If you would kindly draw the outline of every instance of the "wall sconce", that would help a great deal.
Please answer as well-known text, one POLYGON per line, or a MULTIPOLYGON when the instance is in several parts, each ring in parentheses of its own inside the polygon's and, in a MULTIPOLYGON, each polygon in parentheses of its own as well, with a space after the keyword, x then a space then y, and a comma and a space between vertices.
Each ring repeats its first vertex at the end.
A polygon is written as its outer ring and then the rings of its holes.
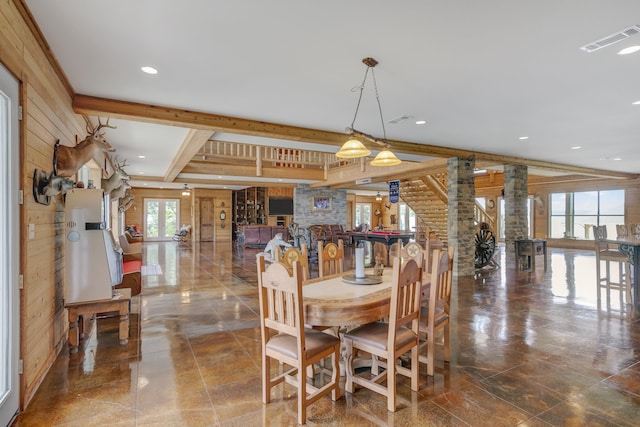
POLYGON ((224 222, 226 218, 226 212, 223 210, 221 210, 219 214, 219 218, 221 221, 221 228, 225 228, 225 224, 224 222))

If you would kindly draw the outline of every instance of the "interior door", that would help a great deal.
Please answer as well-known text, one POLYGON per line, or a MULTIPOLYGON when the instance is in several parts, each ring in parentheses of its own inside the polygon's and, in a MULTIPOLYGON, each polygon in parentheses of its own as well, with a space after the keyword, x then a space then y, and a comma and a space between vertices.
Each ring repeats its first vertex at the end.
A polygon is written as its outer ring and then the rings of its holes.
POLYGON ((200 241, 205 242, 214 242, 214 203, 213 199, 200 199, 200 241))
POLYGON ((0 171, 0 242, 0 349, 0 410, 0 426, 8 425, 19 408, 19 376, 18 372, 19 350, 19 297, 18 282, 20 245, 18 235, 21 228, 19 217, 18 196, 19 180, 18 176, 19 154, 18 118, 19 82, 0 64, 0 171))
POLYGON ((178 199, 151 199, 149 198, 144 201, 145 210, 144 239, 151 241, 161 241, 172 240, 173 236, 179 231, 179 209, 180 207, 178 199))

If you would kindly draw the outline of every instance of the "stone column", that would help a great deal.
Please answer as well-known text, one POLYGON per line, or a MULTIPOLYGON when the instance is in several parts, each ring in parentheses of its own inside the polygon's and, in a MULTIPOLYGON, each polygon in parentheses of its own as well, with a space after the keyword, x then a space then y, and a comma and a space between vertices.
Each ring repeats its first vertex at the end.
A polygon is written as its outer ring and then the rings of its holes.
POLYGON ((517 261, 515 255, 515 240, 524 239, 528 237, 527 229, 528 225, 528 213, 527 209, 528 187, 528 168, 524 165, 505 165, 504 170, 504 188, 505 210, 505 236, 506 264, 508 268, 517 268, 517 261))
POLYGON ((475 159, 449 158, 448 163, 448 245, 455 247, 454 277, 473 275, 475 271, 475 239, 476 227, 474 223, 475 193, 474 173, 475 159))

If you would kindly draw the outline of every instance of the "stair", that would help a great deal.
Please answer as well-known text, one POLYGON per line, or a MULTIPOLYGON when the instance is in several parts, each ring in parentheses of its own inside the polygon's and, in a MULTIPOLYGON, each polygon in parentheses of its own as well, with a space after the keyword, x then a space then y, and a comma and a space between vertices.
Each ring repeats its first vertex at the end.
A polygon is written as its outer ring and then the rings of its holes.
MULTIPOLYGON (((427 236, 434 235, 446 244, 448 240, 448 205, 447 174, 443 173, 428 175, 421 177, 400 180, 400 198, 416 213, 418 228, 418 233, 423 233, 427 236)), ((476 224, 487 223, 491 230, 495 230, 495 219, 491 217, 476 203, 474 216, 476 224)))

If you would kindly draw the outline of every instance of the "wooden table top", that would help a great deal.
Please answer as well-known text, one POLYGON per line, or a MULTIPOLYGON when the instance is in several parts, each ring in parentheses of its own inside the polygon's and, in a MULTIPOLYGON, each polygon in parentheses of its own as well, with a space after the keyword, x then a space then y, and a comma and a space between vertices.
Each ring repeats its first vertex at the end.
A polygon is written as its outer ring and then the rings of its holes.
MULTIPOLYGON (((343 326, 364 324, 378 320, 389 315, 392 283, 392 268, 388 267, 384 271, 382 283, 375 285, 359 285, 346 283, 342 279, 343 274, 354 274, 349 272, 322 278, 312 279, 306 282, 303 287, 303 292, 305 315, 305 323, 314 326, 343 326)), ((372 274, 374 269, 367 269, 364 274, 372 274)))

